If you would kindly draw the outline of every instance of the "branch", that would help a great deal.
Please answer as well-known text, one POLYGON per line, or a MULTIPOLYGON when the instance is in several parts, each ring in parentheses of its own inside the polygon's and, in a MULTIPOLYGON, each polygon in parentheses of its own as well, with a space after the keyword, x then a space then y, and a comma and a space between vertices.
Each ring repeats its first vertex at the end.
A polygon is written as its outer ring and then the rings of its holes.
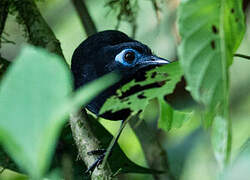
POLYGON ((1 47, 1 43, 2 35, 5 25, 8 14, 9 8, 10 5, 9 0, 1 0, 0 3, 0 49, 1 47))
POLYGON ((168 164, 168 160, 166 151, 161 145, 157 137, 156 133, 153 129, 149 128, 144 120, 140 122, 139 126, 138 123, 139 120, 138 117, 134 116, 129 122, 129 123, 139 140, 142 146, 142 148, 144 152, 147 163, 150 168, 164 171, 166 173, 160 174, 153 174, 154 179, 159 180, 173 180, 174 178, 170 172, 170 168, 168 164))
POLYGON ((33 45, 42 47, 46 49, 51 52, 55 53, 63 57, 62 48, 61 50, 60 43, 56 38, 53 32, 42 16, 39 10, 33 0, 21 0, 23 1, 17 0, 13 0, 13 4, 15 9, 18 13, 18 17, 24 25, 28 33, 29 41, 33 45))
POLYGON ((86 5, 85 0, 72 0, 72 2, 79 16, 85 31, 88 37, 89 36, 93 34, 97 33, 97 29, 89 13, 86 5))
MULTIPOLYGON (((84 160, 85 164, 89 167, 97 160, 98 156, 90 155, 88 155, 88 152, 99 149, 101 149, 99 140, 95 137, 91 129, 87 120, 87 116, 86 111, 85 111, 75 114, 71 113, 70 122, 72 131, 76 144, 78 148, 80 157, 84 160)), ((103 179, 110 179, 112 175, 111 169, 110 168, 108 164, 106 162, 106 166, 102 168, 95 168, 95 169, 92 174, 92 180, 103 179)))
MULTIPOLYGON (((9 7, 10 5, 9 0, 1 0, 0 3, 0 47, 1 49, 2 33, 3 33, 6 22, 7 17, 8 15, 9 7)), ((1 78, 5 71, 6 71, 9 64, 9 61, 8 61, 1 57, 1 54, 0 56, 0 78, 1 78)))

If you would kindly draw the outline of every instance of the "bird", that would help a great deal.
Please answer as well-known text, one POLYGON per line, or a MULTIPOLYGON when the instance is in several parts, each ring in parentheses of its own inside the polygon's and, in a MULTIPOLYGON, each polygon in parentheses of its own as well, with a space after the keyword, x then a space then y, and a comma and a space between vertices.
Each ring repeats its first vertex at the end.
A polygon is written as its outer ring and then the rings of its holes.
POLYGON ((71 64, 71 68, 73 75, 74 80, 74 84, 75 90, 82 86, 106 74, 114 71, 120 74, 122 78, 119 82, 109 88, 99 95, 86 105, 86 108, 93 113, 106 119, 113 120, 121 120, 127 117, 129 115, 125 112, 123 116, 123 112, 119 113, 111 114, 106 114, 100 115, 99 113, 100 109, 104 103, 110 96, 114 95, 117 89, 129 81, 136 77, 140 79, 140 72, 142 72, 153 67, 170 63, 170 61, 159 57, 153 54, 150 48, 146 45, 142 43, 131 38, 124 33, 116 30, 105 30, 107 31, 102 31, 90 36, 79 45, 75 50, 73 54, 71 64))
MULTIPOLYGON (((85 106, 91 112, 98 116, 102 117, 109 120, 122 120, 122 126, 125 119, 130 115, 130 111, 126 109, 114 113, 108 112, 103 114, 99 114, 100 109, 107 99, 116 93, 116 90, 134 78, 140 78, 146 70, 151 69, 157 66, 168 64, 171 61, 157 56, 153 54, 151 49, 146 45, 138 41, 131 38, 123 32, 115 30, 105 30, 107 31, 102 31, 90 36, 79 45, 75 50, 72 57, 71 66, 74 82, 74 86, 75 90, 100 77, 111 72, 116 72, 121 76, 121 80, 101 93, 85 106)), ((120 131, 117 136, 115 141, 116 143, 123 128, 120 128, 120 131)), ((101 162, 95 162, 92 168, 98 164, 101 162)), ((99 161, 103 161, 101 157, 99 161)))

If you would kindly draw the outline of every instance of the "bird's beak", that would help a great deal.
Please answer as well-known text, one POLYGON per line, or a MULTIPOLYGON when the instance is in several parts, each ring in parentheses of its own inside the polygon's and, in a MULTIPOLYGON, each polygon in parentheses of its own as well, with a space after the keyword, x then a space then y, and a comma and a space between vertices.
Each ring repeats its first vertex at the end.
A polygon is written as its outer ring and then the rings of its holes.
POLYGON ((170 63, 170 61, 166 60, 166 59, 155 56, 151 56, 151 57, 147 62, 148 64, 155 65, 162 65, 170 63))
POLYGON ((167 60, 166 59, 155 56, 147 56, 149 57, 144 57, 139 63, 138 61, 137 67, 138 65, 139 69, 149 67, 153 67, 163 65, 168 64, 171 62, 167 60))

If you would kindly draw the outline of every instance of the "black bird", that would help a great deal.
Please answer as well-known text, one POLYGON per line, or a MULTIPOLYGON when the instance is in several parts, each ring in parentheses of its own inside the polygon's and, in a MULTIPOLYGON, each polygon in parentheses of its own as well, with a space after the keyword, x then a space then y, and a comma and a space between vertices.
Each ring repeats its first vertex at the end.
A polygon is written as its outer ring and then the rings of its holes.
MULTIPOLYGON (((89 103, 86 108, 95 114, 99 116, 99 111, 106 99, 115 94, 116 90, 124 84, 136 76, 140 76, 140 72, 144 71, 146 69, 165 64, 169 63, 169 61, 154 55, 149 47, 140 42, 133 39, 129 37, 125 34, 119 31, 110 30, 100 32, 89 37, 78 46, 74 52, 72 59, 71 65, 71 69, 73 73, 75 89, 79 88, 85 84, 113 71, 117 72, 123 77, 120 81, 102 93, 89 103)), ((130 112, 126 108, 126 110, 111 114, 112 113, 107 113, 100 115, 101 117, 112 120, 124 120, 128 117, 130 112)), ((118 139, 119 135, 115 138, 118 139)))
MULTIPOLYGON (((71 69, 73 73, 74 79, 74 84, 76 89, 82 86, 88 82, 92 81, 110 72, 115 71, 119 73, 123 78, 121 81, 105 91, 87 105, 87 109, 94 113, 94 114, 99 115, 99 111, 101 107, 108 97, 114 94, 117 89, 124 84, 136 76, 140 76, 140 71, 160 65, 169 63, 169 61, 158 57, 152 54, 151 49, 147 46, 129 37, 125 34, 119 31, 110 30, 100 32, 89 37, 79 45, 76 49, 73 54, 71 65, 71 69)), ((122 120, 127 114, 123 115, 119 115, 119 113, 114 114, 116 115, 105 114, 101 116, 107 119, 114 120, 122 120)))

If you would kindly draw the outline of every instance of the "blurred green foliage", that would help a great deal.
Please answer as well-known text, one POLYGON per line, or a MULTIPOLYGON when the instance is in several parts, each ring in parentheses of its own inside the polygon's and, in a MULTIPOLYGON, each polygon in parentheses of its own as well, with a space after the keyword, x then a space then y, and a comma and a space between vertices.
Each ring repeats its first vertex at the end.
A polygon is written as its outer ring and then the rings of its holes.
POLYGON ((5 151, 7 152, 20 168, 29 174, 31 178, 36 179, 42 178, 49 168, 52 155, 54 151, 56 143, 59 133, 69 114, 79 108, 93 98, 102 90, 118 80, 118 78, 113 74, 105 76, 94 83, 91 83, 72 94, 72 77, 69 69, 61 58, 38 48, 26 46, 21 52, 15 61, 11 65, 0 84, 0 97, 1 101, 0 106, 1 121, 0 122, 0 141, 5 151))

